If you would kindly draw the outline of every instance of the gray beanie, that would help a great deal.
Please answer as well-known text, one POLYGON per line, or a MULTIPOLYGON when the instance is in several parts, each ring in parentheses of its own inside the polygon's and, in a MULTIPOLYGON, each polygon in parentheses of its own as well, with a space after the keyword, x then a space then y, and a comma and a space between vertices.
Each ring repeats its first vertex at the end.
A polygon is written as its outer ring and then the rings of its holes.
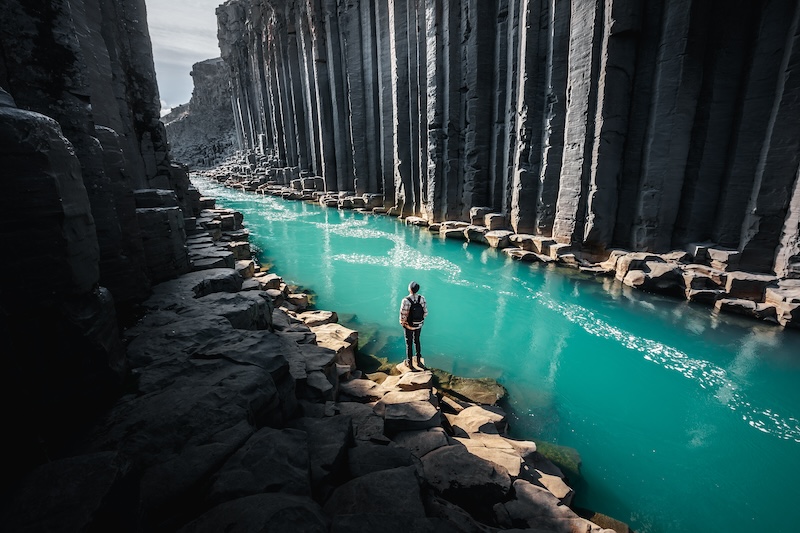
POLYGON ((415 281, 411 281, 408 287, 409 291, 413 293, 417 293, 420 287, 418 283, 415 281))

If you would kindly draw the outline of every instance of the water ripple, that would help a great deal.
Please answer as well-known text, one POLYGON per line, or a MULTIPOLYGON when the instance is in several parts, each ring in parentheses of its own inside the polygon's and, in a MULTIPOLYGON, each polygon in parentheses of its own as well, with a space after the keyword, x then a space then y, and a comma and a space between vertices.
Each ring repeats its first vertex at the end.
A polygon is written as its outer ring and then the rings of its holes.
POLYGON ((767 434, 800 443, 800 420, 793 417, 786 417, 769 409, 753 406, 731 378, 726 370, 708 361, 693 358, 681 351, 653 340, 636 336, 622 330, 596 317, 594 313, 578 305, 557 303, 541 293, 536 293, 533 298, 550 310, 558 313, 591 335, 616 342, 631 350, 643 354, 643 358, 664 368, 675 371, 697 383, 701 388, 714 391, 717 399, 739 414, 748 425, 767 434))

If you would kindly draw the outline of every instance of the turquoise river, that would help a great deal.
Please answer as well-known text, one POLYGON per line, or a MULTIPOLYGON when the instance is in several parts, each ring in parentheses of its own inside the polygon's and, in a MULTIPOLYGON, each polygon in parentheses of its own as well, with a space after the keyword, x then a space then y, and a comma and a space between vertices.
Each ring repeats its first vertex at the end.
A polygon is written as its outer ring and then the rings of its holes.
POLYGON ((405 354, 397 313, 410 279, 418 282, 431 310, 421 336, 426 364, 466 377, 494 377, 507 388, 512 437, 550 442, 579 451, 582 462, 580 478, 571 480, 578 493, 575 503, 626 521, 639 533, 686 532, 796 532, 796 508, 800 479, 800 332, 743 318, 717 314, 707 307, 628 289, 612 279, 595 278, 560 267, 514 262, 487 246, 448 240, 390 217, 339 210, 236 191, 198 177, 193 181, 203 195, 217 197, 217 205, 242 211, 260 262, 270 264, 288 282, 313 290, 317 308, 337 311, 346 323, 362 332, 360 350, 400 363, 405 354))

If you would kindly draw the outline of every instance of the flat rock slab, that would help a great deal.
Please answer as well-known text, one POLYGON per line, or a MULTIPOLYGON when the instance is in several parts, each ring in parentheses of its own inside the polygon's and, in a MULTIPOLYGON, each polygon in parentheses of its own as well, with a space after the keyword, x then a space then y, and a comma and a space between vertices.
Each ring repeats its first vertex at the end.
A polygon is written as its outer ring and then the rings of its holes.
POLYGON ((403 391, 412 391, 426 389, 431 389, 433 385, 433 373, 430 371, 424 371, 420 372, 405 372, 398 376, 389 376, 381 385, 387 389, 397 389, 403 391))
POLYGON ((454 441, 462 445, 471 453, 476 456, 493 463, 506 469, 511 477, 519 477, 522 470, 522 459, 513 447, 509 445, 498 435, 495 440, 466 438, 455 437, 454 441))
POLYGON ((320 310, 316 310, 314 311, 308 311, 298 314, 296 317, 310 327, 339 322, 338 321, 338 316, 335 312, 320 310))
POLYGON ((257 494, 220 504, 180 529, 178 533, 250 533, 260 531, 299 531, 310 533, 328 533, 330 520, 322 511, 318 504, 310 498, 285 494, 257 494))
POLYGON ((371 380, 367 379, 350 379, 339 383, 339 393, 346 396, 350 401, 373 402, 379 400, 385 395, 386 391, 382 386, 371 380))
POLYGON ((432 451, 445 446, 452 444, 452 442, 446 431, 440 427, 436 427, 425 430, 404 431, 395 434, 392 439, 396 445, 407 449, 417 457, 421 458, 432 451))
POLYGON ((416 401, 412 402, 386 405, 384 416, 384 425, 387 435, 400 431, 424 429, 441 426, 441 416, 439 410, 428 401, 416 401))
POLYGON ((492 231, 488 231, 484 236, 488 244, 493 248, 505 248, 511 245, 509 238, 514 234, 512 231, 502 230, 494 230, 492 231))
POLYGON ((311 496, 309 461, 306 432, 294 429, 282 429, 262 428, 251 437, 222 467, 214 477, 208 498, 211 506, 243 497, 268 492, 277 492, 307 496, 311 496))
POLYGON ((427 402, 434 407, 438 405, 437 400, 431 389, 421 389, 410 391, 400 391, 396 390, 387 392, 383 395, 381 399, 374 404, 374 412, 380 416, 385 416, 387 407, 391 405, 399 405, 407 403, 420 402, 427 402))

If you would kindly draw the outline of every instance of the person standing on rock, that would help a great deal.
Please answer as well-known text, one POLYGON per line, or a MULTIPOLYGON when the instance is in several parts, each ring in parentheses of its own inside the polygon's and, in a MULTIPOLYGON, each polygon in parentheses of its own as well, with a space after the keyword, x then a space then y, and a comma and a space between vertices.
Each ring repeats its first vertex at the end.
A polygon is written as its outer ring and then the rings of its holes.
POLYGON ((407 353, 407 359, 406 363, 410 370, 416 370, 412 362, 413 348, 416 348, 416 363, 419 368, 423 369, 425 368, 422 362, 420 336, 424 320, 428 313, 427 308, 426 300, 419 292, 420 286, 415 280, 408 285, 409 295, 403 299, 401 304, 399 320, 404 329, 407 353))

